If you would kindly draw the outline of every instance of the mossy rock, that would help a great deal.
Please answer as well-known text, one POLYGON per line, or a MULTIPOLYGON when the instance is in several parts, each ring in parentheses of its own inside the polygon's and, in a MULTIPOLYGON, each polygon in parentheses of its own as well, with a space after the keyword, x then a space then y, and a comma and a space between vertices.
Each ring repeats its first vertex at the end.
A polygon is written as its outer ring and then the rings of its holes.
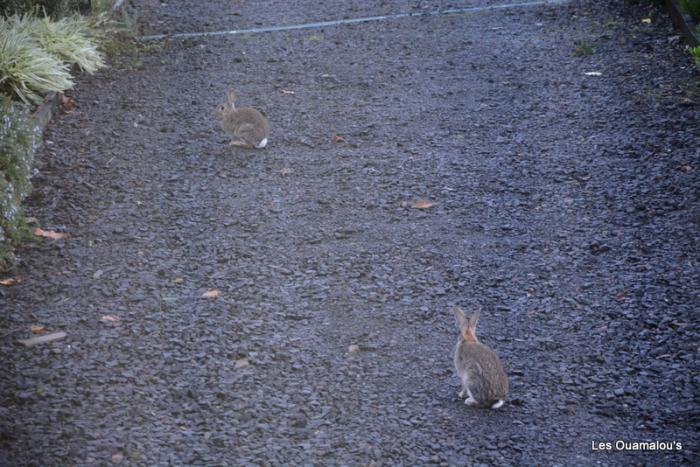
POLYGON ((21 206, 21 202, 31 191, 30 179, 32 175, 34 157, 40 141, 39 132, 32 120, 27 106, 20 103, 14 102, 5 96, 0 95, 0 270, 11 264, 14 260, 13 251, 15 246, 25 237, 27 230, 21 206))

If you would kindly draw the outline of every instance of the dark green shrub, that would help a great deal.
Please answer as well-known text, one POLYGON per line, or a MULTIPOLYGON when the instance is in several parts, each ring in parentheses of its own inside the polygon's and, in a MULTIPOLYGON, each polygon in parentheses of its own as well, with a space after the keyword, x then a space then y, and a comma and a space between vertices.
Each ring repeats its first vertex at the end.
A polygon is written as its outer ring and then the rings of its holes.
POLYGON ((691 16, 696 22, 700 22, 700 0, 681 0, 680 3, 681 8, 688 12, 691 16))
POLYGON ((0 269, 8 266, 13 260, 13 248, 22 238, 26 230, 21 208, 21 202, 31 190, 30 178, 33 170, 33 159, 40 140, 38 130, 33 124, 27 106, 21 103, 15 102, 0 94, 0 269))
POLYGON ((45 10, 48 15, 55 18, 65 16, 75 12, 86 13, 90 10, 91 0, 5 0, 1 2, 3 4, 1 13, 5 16, 34 12, 37 8, 40 10, 45 10))

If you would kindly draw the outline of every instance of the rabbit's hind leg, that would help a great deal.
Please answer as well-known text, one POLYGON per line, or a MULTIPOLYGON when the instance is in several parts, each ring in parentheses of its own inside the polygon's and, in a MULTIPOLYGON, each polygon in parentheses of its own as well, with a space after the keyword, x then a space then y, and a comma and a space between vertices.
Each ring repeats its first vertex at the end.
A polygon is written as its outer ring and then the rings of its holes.
POLYGON ((469 406, 479 405, 476 399, 474 399, 472 395, 470 390, 467 388, 465 388, 468 396, 465 400, 464 403, 469 406))
POLYGON ((249 148, 253 147, 249 144, 249 143, 243 140, 239 139, 234 139, 228 144, 231 146, 249 148))

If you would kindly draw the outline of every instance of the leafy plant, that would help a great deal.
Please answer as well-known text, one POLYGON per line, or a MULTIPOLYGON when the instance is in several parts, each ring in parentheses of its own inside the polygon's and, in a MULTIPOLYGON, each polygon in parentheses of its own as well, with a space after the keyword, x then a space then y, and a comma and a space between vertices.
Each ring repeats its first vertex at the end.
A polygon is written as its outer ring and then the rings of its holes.
POLYGON ((700 69, 700 46, 697 46, 690 49, 691 56, 692 56, 697 67, 700 69))
POLYGON ((54 21, 48 17, 38 18, 26 14, 9 17, 7 21, 15 30, 28 32, 44 49, 68 63, 76 63, 82 70, 92 73, 104 65, 102 55, 98 52, 96 44, 96 33, 85 19, 77 15, 54 21))
POLYGON ((39 46, 36 40, 29 33, 7 26, 7 22, 0 22, 0 83, 0 88, 13 92, 25 102, 40 102, 42 98, 40 94, 53 91, 62 91, 72 87, 73 83, 68 70, 68 65, 39 46))
POLYGON ((48 17, 38 18, 26 14, 0 19, 0 74, 0 91, 13 92, 25 102, 40 102, 42 94, 53 91, 63 91, 73 86, 68 65, 74 63, 87 72, 92 73, 104 65, 102 55, 97 49, 97 34, 84 18, 77 16, 73 16, 54 21, 48 17))

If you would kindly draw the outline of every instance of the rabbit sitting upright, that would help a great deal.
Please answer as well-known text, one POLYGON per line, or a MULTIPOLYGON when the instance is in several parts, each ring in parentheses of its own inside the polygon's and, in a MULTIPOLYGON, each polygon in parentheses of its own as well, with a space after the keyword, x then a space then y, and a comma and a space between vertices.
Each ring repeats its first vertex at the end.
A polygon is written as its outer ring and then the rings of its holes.
POLYGON ((467 396, 465 404, 472 406, 497 409, 503 405, 508 392, 509 386, 507 377, 497 354, 485 345, 477 341, 476 334, 476 327, 480 313, 479 309, 468 318, 466 318, 463 310, 456 305, 453 310, 460 332, 454 355, 454 363, 463 388, 458 397, 467 396))
POLYGON ((227 100, 216 108, 212 114, 219 122, 222 129, 231 136, 232 140, 230 145, 248 148, 263 148, 267 145, 269 133, 269 127, 267 119, 257 110, 253 108, 235 108, 236 93, 232 88, 228 93, 227 100))

